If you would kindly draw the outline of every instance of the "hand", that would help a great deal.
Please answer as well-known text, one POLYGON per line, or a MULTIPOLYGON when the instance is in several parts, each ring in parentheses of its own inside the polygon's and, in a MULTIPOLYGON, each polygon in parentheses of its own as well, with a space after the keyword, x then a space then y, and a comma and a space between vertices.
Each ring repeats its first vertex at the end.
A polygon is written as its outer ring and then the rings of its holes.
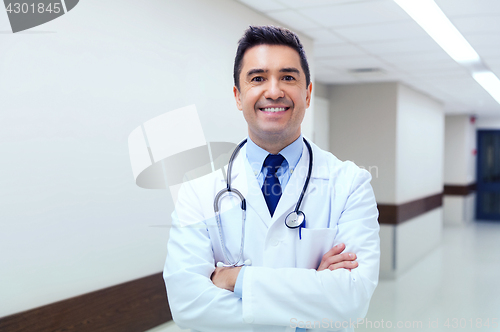
POLYGON ((214 271, 211 276, 211 279, 214 285, 220 288, 228 290, 234 292, 234 287, 239 273, 241 269, 241 265, 240 267, 216 267, 214 271))
POLYGON ((333 270, 341 268, 344 268, 350 271, 358 266, 358 262, 355 261, 357 255, 353 253, 342 253, 343 250, 345 250, 345 244, 341 243, 332 248, 328 252, 323 255, 321 262, 317 270, 318 271, 327 270, 325 269, 333 270))

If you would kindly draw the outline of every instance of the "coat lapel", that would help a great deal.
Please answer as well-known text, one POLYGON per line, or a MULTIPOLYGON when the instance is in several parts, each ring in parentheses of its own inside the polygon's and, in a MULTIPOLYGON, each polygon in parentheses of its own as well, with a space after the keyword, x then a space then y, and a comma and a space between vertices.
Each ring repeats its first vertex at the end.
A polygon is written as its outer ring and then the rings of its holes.
MULTIPOLYGON (((290 212, 294 210, 303 188, 307 174, 310 157, 305 143, 303 143, 303 151, 300 159, 286 186, 282 196, 279 201, 272 219, 256 177, 246 157, 246 145, 242 148, 238 156, 234 162, 231 176, 232 180, 231 186, 240 191, 245 198, 247 203, 247 212, 251 208, 268 228, 277 220, 283 220, 290 212)), ((313 167, 311 179, 318 177, 323 178, 328 171, 327 165, 321 155, 321 151, 312 143, 310 143, 313 151, 313 167)), ((304 199, 316 190, 316 186, 310 181, 304 199)))
POLYGON ((248 215, 248 209, 252 209, 255 213, 268 228, 271 223, 271 217, 256 177, 246 157, 246 146, 244 146, 235 160, 233 165, 232 174, 232 182, 231 184, 232 188, 239 190, 246 200, 247 206, 247 217, 248 215))
MULTIPOLYGON (((303 143, 303 148, 302 155, 284 190, 272 219, 273 224, 275 220, 283 220, 291 212, 295 209, 297 203, 303 188, 307 175, 309 164, 309 159, 310 157, 305 143, 303 143)), ((314 189, 310 181, 307 191, 305 195, 310 194, 314 189)), ((313 175, 316 164, 316 160, 313 159, 314 162, 313 167, 313 175)))

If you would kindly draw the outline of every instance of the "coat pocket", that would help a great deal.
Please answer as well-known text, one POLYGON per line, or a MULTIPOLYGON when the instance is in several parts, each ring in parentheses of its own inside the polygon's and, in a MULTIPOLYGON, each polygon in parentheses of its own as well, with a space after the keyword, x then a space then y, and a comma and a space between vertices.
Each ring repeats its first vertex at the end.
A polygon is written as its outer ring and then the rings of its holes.
POLYGON ((301 230, 302 234, 302 239, 297 238, 296 241, 296 267, 300 268, 317 269, 324 254, 330 250, 334 246, 337 229, 324 228, 316 229, 309 229, 305 228, 301 230))

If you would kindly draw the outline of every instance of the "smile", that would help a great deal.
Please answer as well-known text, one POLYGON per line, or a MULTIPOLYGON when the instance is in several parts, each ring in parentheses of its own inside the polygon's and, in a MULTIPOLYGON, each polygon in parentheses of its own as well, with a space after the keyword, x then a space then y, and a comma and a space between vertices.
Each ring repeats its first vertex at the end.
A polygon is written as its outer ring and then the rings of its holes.
POLYGON ((270 112, 283 112, 287 110, 288 109, 290 108, 286 107, 272 107, 270 108, 260 108, 261 111, 270 112))

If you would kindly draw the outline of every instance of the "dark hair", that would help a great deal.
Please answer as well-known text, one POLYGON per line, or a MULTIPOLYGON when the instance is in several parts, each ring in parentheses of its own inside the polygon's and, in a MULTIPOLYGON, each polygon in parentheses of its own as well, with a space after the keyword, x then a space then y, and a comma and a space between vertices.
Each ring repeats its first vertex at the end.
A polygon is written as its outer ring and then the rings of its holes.
POLYGON ((249 28, 245 31, 243 37, 238 42, 238 47, 235 58, 233 75, 235 86, 240 90, 239 78, 242 68, 242 62, 245 52, 252 47, 260 45, 282 45, 291 47, 298 52, 300 59, 301 66, 306 76, 306 86, 309 86, 310 80, 310 72, 305 52, 301 43, 297 35, 293 32, 285 28, 272 26, 249 26, 249 28))

